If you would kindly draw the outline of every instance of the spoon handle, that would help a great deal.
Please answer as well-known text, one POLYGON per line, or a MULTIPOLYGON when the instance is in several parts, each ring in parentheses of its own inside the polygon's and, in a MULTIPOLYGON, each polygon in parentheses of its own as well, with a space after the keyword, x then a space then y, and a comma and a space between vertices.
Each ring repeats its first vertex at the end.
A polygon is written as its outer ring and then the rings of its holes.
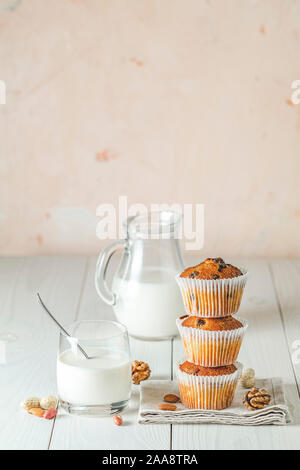
MULTIPOLYGON (((45 305, 42 300, 39 294, 40 293, 37 293, 38 299, 43 308, 51 318, 56 324, 59 328, 66 336, 71 337, 71 336, 64 328, 56 319, 51 313, 45 305)), ((86 359, 90 359, 90 358, 80 345, 77 343, 78 348, 81 352, 86 358, 86 359)))

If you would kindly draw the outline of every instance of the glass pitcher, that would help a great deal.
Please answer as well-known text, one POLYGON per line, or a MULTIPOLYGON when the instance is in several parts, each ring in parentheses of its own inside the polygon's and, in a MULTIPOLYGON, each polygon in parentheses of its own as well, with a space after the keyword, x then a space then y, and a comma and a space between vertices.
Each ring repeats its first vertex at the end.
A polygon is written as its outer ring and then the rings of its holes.
POLYGON ((146 216, 142 215, 128 218, 125 225, 127 235, 125 239, 113 242, 104 249, 99 256, 96 269, 95 280, 96 289, 100 297, 108 304, 112 306, 119 322, 126 326, 130 335, 137 338, 147 340, 157 340, 169 338, 177 335, 176 318, 183 314, 184 309, 181 295, 174 276, 183 270, 183 263, 179 243, 179 230, 181 222, 181 215, 172 211, 160 211, 158 212, 151 212, 146 216), (117 250, 124 250, 119 267, 113 276, 112 291, 107 285, 107 270, 110 259, 117 250))

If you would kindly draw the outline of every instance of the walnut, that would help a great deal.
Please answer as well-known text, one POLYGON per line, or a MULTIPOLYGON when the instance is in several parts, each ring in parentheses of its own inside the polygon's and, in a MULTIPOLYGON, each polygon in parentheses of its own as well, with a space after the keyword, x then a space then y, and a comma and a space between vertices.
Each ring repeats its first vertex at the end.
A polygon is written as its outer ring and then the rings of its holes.
POLYGON ((258 388, 254 387, 252 389, 244 394, 243 403, 248 409, 252 411, 257 410, 264 408, 264 406, 269 404, 271 399, 271 397, 269 393, 264 389, 259 390, 258 388))
POLYGON ((140 382, 149 378, 151 371, 149 366, 146 362, 140 361, 133 361, 132 364, 132 382, 135 384, 140 384, 140 382))
POLYGON ((250 368, 246 368, 248 369, 244 369, 241 376, 241 385, 245 388, 250 388, 254 387, 255 383, 255 373, 254 369, 250 368))

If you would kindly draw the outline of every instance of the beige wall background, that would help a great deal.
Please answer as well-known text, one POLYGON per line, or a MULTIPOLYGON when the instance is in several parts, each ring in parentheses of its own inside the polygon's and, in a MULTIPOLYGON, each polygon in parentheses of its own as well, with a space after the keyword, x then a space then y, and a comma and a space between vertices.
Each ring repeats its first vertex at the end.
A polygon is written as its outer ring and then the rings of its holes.
POLYGON ((104 243, 96 238, 96 207, 102 203, 117 203, 119 195, 128 195, 128 203, 205 203, 205 252, 221 256, 300 257, 299 235, 300 223, 300 105, 293 105, 291 83, 300 77, 300 0, 0 0, 0 79, 5 81, 7 88, 6 105, 0 105, 0 254, 96 253, 104 243))

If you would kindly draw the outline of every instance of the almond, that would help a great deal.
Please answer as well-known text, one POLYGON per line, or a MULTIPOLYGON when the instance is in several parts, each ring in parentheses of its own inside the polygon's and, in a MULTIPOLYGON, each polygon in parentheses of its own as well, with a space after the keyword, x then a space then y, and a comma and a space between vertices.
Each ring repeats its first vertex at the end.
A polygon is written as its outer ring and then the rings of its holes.
POLYGON ((123 422, 123 420, 121 416, 119 415, 114 415, 113 419, 114 423, 118 426, 121 426, 123 422))
POLYGON ((30 408, 28 411, 28 413, 32 414, 40 418, 42 418, 44 416, 45 410, 44 410, 40 408, 30 408))
POLYGON ((166 394, 164 397, 164 401, 170 403, 176 403, 180 401, 180 399, 177 395, 173 394, 166 394))
POLYGON ((161 410, 170 411, 175 411, 177 409, 176 405, 171 404, 167 403, 162 403, 164 404, 161 404, 157 407, 161 410))

